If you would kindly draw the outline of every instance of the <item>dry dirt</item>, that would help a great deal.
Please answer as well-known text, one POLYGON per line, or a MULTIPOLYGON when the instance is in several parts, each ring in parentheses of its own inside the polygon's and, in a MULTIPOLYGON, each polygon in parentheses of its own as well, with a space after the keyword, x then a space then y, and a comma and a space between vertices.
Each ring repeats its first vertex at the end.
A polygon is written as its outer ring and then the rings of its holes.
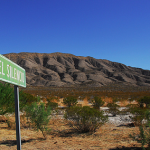
MULTIPOLYGON (((86 133, 82 134, 78 134, 78 133, 72 131, 65 120, 61 119, 55 118, 50 120, 49 127, 51 128, 51 132, 47 135, 47 139, 45 141, 41 132, 34 131, 33 129, 23 128, 21 123, 21 132, 22 146, 22 150, 113 150, 111 149, 118 150, 116 149, 125 150, 130 150, 140 148, 141 145, 135 141, 128 137, 130 133, 139 133, 138 127, 128 127, 124 126, 118 127, 114 125, 110 124, 106 124, 99 128, 96 133, 90 134, 86 133)), ((0 126, 0 149, 9 150, 15 150, 17 149, 16 142, 16 130, 14 129, 9 129, 6 123, 1 121, 0 126)))

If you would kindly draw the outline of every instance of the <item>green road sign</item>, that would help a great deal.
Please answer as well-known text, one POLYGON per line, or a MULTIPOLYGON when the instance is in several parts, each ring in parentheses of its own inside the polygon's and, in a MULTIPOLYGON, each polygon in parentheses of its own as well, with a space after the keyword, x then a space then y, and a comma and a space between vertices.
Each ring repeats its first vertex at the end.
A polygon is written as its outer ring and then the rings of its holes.
POLYGON ((13 62, 0 54, 0 80, 16 85, 23 87, 26 87, 26 76, 25 71, 24 69, 13 62))

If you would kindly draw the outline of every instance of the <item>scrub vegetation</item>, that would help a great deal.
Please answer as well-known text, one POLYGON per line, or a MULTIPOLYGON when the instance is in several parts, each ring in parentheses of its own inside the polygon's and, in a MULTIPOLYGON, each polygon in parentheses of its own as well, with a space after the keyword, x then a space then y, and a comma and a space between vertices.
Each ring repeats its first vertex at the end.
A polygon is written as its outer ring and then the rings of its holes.
POLYGON ((97 129, 107 121, 107 116, 104 116, 103 111, 98 111, 97 109, 91 108, 88 106, 79 107, 77 106, 73 106, 75 107, 71 107, 67 109, 65 114, 64 115, 65 119, 71 120, 69 122, 70 126, 74 128, 77 132, 83 133, 90 132, 96 132, 96 128, 97 129))
POLYGON ((25 108, 26 114, 26 116, 29 120, 30 118, 31 123, 33 128, 38 131, 39 130, 41 131, 45 139, 46 137, 46 133, 48 130, 48 128, 47 128, 50 118, 51 110, 50 106, 46 108, 45 107, 44 103, 40 103, 38 104, 35 102, 30 105, 31 106, 26 106, 26 110, 25 108))
MULTIPOLYGON (((111 87, 93 88, 84 87, 76 88, 55 88, 33 87, 29 87, 26 89, 19 88, 21 89, 19 95, 20 99, 21 125, 22 128, 28 128, 29 132, 33 130, 40 131, 45 139, 54 133, 55 120, 56 116, 64 115, 61 121, 65 123, 65 128, 63 125, 63 130, 58 132, 61 136, 65 136, 66 132, 68 135, 70 131, 74 133, 81 134, 85 134, 90 133, 92 135, 98 132, 102 128, 104 124, 107 124, 108 118, 107 113, 101 110, 102 107, 108 107, 108 113, 111 113, 113 118, 114 117, 123 113, 119 109, 121 105, 125 107, 124 113, 130 113, 133 125, 140 128, 138 133, 133 133, 131 136, 135 141, 140 142, 143 149, 150 147, 149 141, 150 133, 150 120, 149 116, 150 102, 150 90, 147 88, 142 89, 137 89, 133 88, 131 91, 131 87, 125 88, 109 88, 111 87), (87 101, 86 106, 79 105, 79 102, 86 100, 87 101), (61 103, 62 107, 58 107, 61 103), (60 102, 61 98, 63 100, 60 102)), ((4 119, 4 121, 8 126, 10 130, 16 121, 12 121, 10 116, 14 113, 14 93, 13 88, 10 84, 6 84, 0 83, 0 114, 4 119)), ((130 138, 129 134, 127 138, 130 138)), ((56 129, 55 132, 56 135, 56 129)))

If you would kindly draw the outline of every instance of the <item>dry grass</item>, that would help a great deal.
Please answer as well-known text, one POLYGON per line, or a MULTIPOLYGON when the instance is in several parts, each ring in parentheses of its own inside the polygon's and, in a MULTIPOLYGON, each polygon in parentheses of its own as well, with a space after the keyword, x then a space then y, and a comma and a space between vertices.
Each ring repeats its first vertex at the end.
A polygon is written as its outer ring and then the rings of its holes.
MULTIPOLYGON (((51 132, 47 135, 47 139, 45 141, 41 132, 37 132, 31 129, 21 127, 21 128, 22 150, 37 150, 35 149, 44 150, 107 150, 120 148, 122 150, 126 148, 124 147, 131 149, 135 147, 140 147, 140 144, 130 138, 129 139, 129 134, 133 132, 137 133, 139 132, 138 127, 131 127, 133 128, 125 127, 118 127, 111 124, 106 124, 104 125, 94 133, 92 134, 85 133, 87 134, 79 134, 70 129, 70 128, 67 121, 55 117, 50 120, 49 124, 49 128, 51 128, 51 132)), ((1 122, 0 125, 0 149, 3 149, 16 150, 16 131, 11 129, 8 129, 7 125, 5 122, 1 122)))
MULTIPOLYGON (((93 134, 79 134, 73 131, 69 126, 67 121, 60 119, 55 116, 50 120, 49 124, 49 128, 51 128, 51 132, 47 135, 47 139, 45 141, 41 132, 37 132, 30 128, 26 122, 26 117, 25 119, 23 115, 20 119, 21 123, 21 132, 22 146, 22 150, 78 150, 113 150, 111 149, 118 150, 131 150, 141 146, 140 144, 128 137, 133 132, 138 134, 139 132, 138 127, 133 127, 131 128, 123 126, 121 128, 111 124, 105 124, 100 128, 93 134)), ((14 116, 10 119, 13 125, 12 128, 8 128, 8 124, 4 122, 0 122, 0 150, 17 150, 16 141, 16 131, 14 125, 14 116)), ((67 89, 62 90, 61 88, 59 92, 55 89, 43 88, 36 87, 35 89, 31 88, 27 88, 26 92, 35 95, 39 95, 45 97, 52 97, 59 93, 66 95, 65 94, 73 91, 66 91, 67 89)), ((115 94, 118 96, 118 92, 111 92, 106 93, 109 96, 105 96, 105 92, 101 92, 98 90, 96 94, 99 95, 101 95, 105 103, 105 107, 107 103, 112 102, 111 94, 115 94)), ((129 102, 124 100, 120 102, 119 106, 126 106, 129 102)), ((86 96, 82 103, 83 106, 88 105, 88 100, 86 96)), ((95 93, 88 91, 83 91, 83 94, 87 94, 90 96, 95 94, 95 93)), ((58 106, 63 106, 62 102, 64 98, 58 100, 58 106)), ((125 92, 119 92, 119 96, 122 97, 122 95, 130 95, 125 92)), ((81 93, 74 92, 75 95, 82 95, 82 90, 81 93)), ((0 118, 0 121, 5 121, 5 118, 0 118)), ((133 93, 135 96, 138 93, 133 93)), ((145 93, 141 94, 145 96, 145 93)), ((41 99, 44 101, 45 103, 45 99, 41 99)))

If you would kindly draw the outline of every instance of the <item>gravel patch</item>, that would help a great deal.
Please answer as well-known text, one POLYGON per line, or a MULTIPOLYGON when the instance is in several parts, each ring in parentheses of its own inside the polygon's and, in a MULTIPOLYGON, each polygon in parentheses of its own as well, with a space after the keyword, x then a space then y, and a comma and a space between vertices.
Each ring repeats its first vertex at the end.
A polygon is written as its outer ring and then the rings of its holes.
MULTIPOLYGON (((127 112, 126 114, 122 115, 111 116, 113 115, 109 113, 106 113, 107 109, 108 110, 110 109, 107 107, 101 107, 101 111, 102 109, 104 111, 104 115, 108 115, 108 123, 109 123, 113 124, 117 126, 121 125, 125 125, 131 123, 132 123, 131 115, 132 117, 133 115, 127 112)), ((120 107, 119 110, 122 111, 127 107, 120 107)))
MULTIPOLYGON (((132 123, 131 115, 132 117, 132 115, 128 113, 124 115, 120 115, 112 116, 112 114, 108 113, 106 113, 106 110, 108 110, 108 107, 101 107, 101 111, 102 109, 104 111, 104 115, 108 115, 108 123, 112 124, 117 126, 124 125, 131 123, 132 123)), ((64 110, 60 111, 58 114, 54 114, 50 117, 54 118, 65 119, 63 118, 64 110)), ((125 110, 125 107, 121 107, 120 110, 121 112, 124 108, 125 110)))

